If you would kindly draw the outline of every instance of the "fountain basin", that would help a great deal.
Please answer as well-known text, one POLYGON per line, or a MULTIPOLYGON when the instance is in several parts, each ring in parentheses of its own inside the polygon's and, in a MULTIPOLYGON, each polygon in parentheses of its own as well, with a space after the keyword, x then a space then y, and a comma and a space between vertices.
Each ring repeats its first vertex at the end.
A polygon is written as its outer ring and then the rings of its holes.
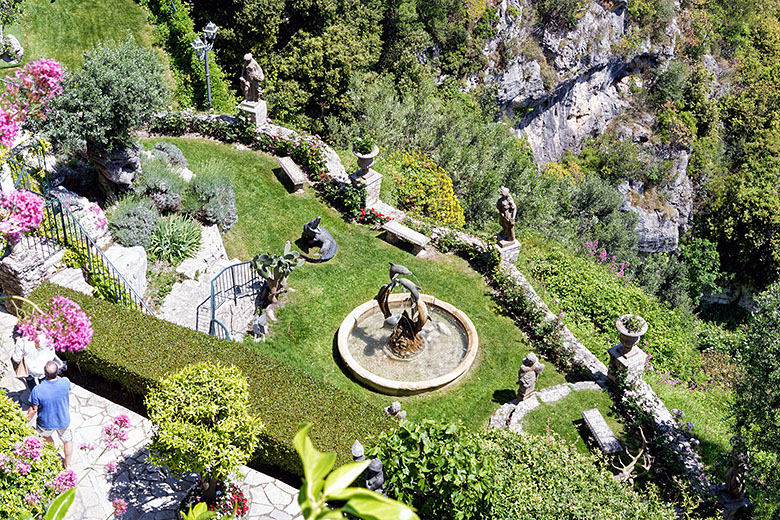
MULTIPOLYGON (((425 349, 421 355, 409 360, 394 359, 383 346, 393 330, 389 327, 383 327, 384 318, 376 300, 368 301, 354 309, 343 321, 338 331, 337 342, 340 355, 352 374, 364 384, 380 392, 393 395, 408 395, 428 391, 445 386, 465 374, 476 358, 478 347, 478 336, 475 327, 466 314, 452 305, 423 293, 419 298, 428 305, 430 320, 420 333, 426 337, 425 349)), ((389 306, 394 315, 408 308, 408 294, 391 294, 388 299, 389 306)))

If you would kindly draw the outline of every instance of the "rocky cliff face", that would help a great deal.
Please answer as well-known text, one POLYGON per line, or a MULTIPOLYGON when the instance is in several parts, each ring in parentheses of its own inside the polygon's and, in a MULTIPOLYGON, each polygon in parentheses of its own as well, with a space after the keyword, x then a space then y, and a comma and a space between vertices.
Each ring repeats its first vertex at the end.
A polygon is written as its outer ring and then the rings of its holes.
MULTIPOLYGON (((526 137, 539 164, 558 160, 566 150, 578 151, 584 138, 600 134, 629 103, 633 76, 657 65, 674 56, 674 45, 679 31, 674 21, 667 29, 667 45, 651 45, 649 40, 631 46, 627 41, 626 2, 604 3, 592 0, 581 13, 577 24, 572 30, 562 30, 551 27, 539 27, 532 18, 533 8, 524 0, 502 0, 498 7, 497 35, 487 43, 483 52, 489 59, 489 66, 480 80, 486 84, 495 86, 499 103, 506 114, 515 121, 515 130, 526 137)), ((480 81, 472 77, 472 86, 480 81)))

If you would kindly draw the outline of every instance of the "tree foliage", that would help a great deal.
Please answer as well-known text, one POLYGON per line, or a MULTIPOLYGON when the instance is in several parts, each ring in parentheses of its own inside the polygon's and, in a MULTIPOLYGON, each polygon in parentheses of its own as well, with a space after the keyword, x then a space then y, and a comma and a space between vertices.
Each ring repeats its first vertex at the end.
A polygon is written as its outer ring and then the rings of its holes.
POLYGON ((777 432, 780 427, 780 283, 774 283, 766 291, 756 298, 756 309, 749 324, 741 351, 743 371, 740 379, 735 386, 733 410, 737 428, 745 438, 750 449, 756 451, 753 458, 757 460, 759 481, 775 489, 775 497, 780 490, 780 468, 777 464, 780 459, 780 437, 777 432), (765 462, 774 460, 774 464, 765 462))
POLYGON ((85 52, 83 69, 66 78, 63 87, 63 94, 54 100, 45 128, 51 139, 66 148, 80 148, 86 143, 107 151, 130 144, 132 140, 130 131, 145 121, 152 112, 162 106, 167 100, 167 89, 163 74, 163 68, 155 53, 129 39, 117 45, 100 44, 93 50, 85 52))

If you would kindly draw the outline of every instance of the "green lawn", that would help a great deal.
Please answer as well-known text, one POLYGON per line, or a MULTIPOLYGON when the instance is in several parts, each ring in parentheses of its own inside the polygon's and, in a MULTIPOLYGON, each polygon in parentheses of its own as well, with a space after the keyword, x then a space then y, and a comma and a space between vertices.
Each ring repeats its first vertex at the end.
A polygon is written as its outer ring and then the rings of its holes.
POLYGON ((597 407, 620 442, 625 446, 633 446, 637 443, 631 439, 627 444, 626 430, 611 407, 612 402, 607 392, 600 390, 582 390, 571 393, 560 401, 549 403, 543 403, 524 417, 522 422, 523 430, 534 434, 545 435, 548 424, 551 431, 558 433, 563 439, 572 444, 582 453, 590 453, 588 443, 593 443, 580 412, 597 407))
MULTIPOLYGON (((339 249, 335 259, 323 264, 307 264, 292 273, 289 284, 296 292, 290 293, 287 305, 277 313, 279 321, 272 326, 272 337, 265 343, 248 342, 263 352, 379 405, 386 405, 395 398, 368 390, 352 380, 342 368, 334 347, 335 335, 342 320, 356 306, 374 297, 381 285, 387 281, 389 261, 406 265, 417 275, 425 291, 453 304, 466 312, 477 327, 480 343, 478 359, 468 374, 451 387, 421 395, 400 398, 411 418, 460 419, 474 427, 482 427, 499 404, 514 399, 518 369, 529 348, 523 335, 493 301, 490 290, 479 275, 460 257, 440 254, 433 259, 422 260, 378 238, 380 234, 366 226, 346 223, 339 214, 320 201, 309 188, 303 195, 290 194, 272 172, 278 167, 273 157, 250 151, 236 151, 230 146, 206 140, 166 138, 181 148, 196 175, 210 159, 217 157, 229 165, 235 187, 239 222, 223 239, 229 255, 246 261, 259 252, 280 252, 286 240, 296 241, 306 221, 319 215, 323 217, 322 224, 338 241, 339 249)), ((539 388, 563 382, 564 378, 549 363, 539 383, 539 388)))
POLYGON ((154 28, 148 23, 146 11, 133 0, 57 0, 53 2, 49 0, 25 0, 25 14, 21 23, 21 29, 11 28, 11 33, 17 35, 20 31, 22 38, 21 42, 25 50, 25 62, 41 58, 52 58, 62 63, 70 69, 80 68, 84 51, 92 48, 101 41, 120 41, 131 35, 138 41, 150 47, 154 37, 154 28))

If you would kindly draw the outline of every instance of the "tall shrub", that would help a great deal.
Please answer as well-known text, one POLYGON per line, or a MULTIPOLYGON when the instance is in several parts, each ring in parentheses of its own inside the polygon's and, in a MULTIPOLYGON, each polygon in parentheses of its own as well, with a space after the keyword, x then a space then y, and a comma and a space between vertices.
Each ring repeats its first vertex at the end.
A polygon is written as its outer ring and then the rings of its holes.
POLYGON ((188 366, 165 378, 147 395, 145 402, 150 419, 156 427, 150 448, 153 463, 163 464, 175 472, 195 471, 208 480, 212 503, 217 481, 224 481, 243 464, 249 460, 258 446, 258 436, 262 427, 260 420, 249 412, 249 393, 247 380, 237 367, 214 363, 202 362, 188 366))

